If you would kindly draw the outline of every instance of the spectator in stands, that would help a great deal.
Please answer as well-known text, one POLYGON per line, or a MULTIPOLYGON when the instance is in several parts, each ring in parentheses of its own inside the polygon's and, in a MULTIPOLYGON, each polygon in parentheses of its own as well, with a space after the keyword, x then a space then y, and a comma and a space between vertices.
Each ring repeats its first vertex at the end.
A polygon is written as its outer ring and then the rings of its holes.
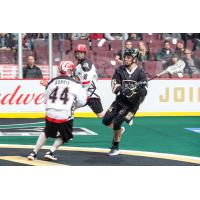
POLYGON ((131 40, 138 41, 143 39, 142 36, 142 34, 140 33, 128 33, 128 39, 131 40))
POLYGON ((193 40, 194 46, 193 50, 196 51, 196 50, 200 50, 200 33, 193 33, 193 40))
POLYGON ((71 39, 74 40, 87 40, 89 35, 88 33, 72 33, 71 39))
POLYGON ((143 41, 141 41, 139 42, 138 43, 139 56, 138 59, 139 61, 143 62, 147 60, 150 60, 151 56, 150 57, 150 53, 147 49, 143 41))
MULTIPOLYGON (((120 50, 117 54, 115 58, 115 61, 118 63, 122 63, 122 50, 120 50)), ((130 40, 126 40, 125 45, 125 49, 131 49, 132 47, 132 42, 130 40)))
POLYGON ((2 49, 6 49, 8 50, 13 48, 14 46, 15 48, 15 41, 12 34, 10 33, 0 33, 0 48, 2 49))
POLYGON ((46 35, 43 33, 31 33, 31 38, 34 39, 45 39, 46 35))
POLYGON ((184 73, 188 73, 191 77, 194 74, 200 74, 200 59, 196 57, 193 54, 192 56, 192 51, 190 49, 186 48, 184 52, 185 56, 184 55, 184 59, 183 59, 186 64, 184 71, 184 73))
POLYGON ((89 36, 90 39, 93 40, 100 40, 104 38, 103 34, 101 33, 91 33, 89 36))
POLYGON ((123 33, 125 34, 123 39, 122 33, 105 33, 104 37, 105 35, 105 39, 110 40, 120 40, 124 39, 127 40, 128 38, 128 34, 127 33, 123 33))
POLYGON ((156 59, 157 61, 161 61, 162 63, 163 64, 164 64, 171 59, 173 52, 170 46, 170 42, 168 41, 164 41, 163 46, 163 48, 158 51, 156 55, 156 59))
POLYGON ((52 36, 53 34, 53 39, 56 40, 66 40, 71 39, 71 38, 69 33, 53 33, 52 36))
POLYGON ((177 41, 175 52, 179 57, 179 58, 183 58, 184 56, 184 49, 185 51, 184 46, 184 41, 182 40, 178 40, 180 41, 177 41))
POLYGON ((162 36, 162 40, 167 41, 165 40, 170 41, 174 44, 176 44, 177 40, 181 40, 181 34, 179 33, 163 33, 162 36))
POLYGON ((183 39, 186 45, 187 48, 187 41, 190 40, 192 41, 194 45, 192 50, 199 50, 200 48, 200 33, 181 33, 182 41, 183 39))
MULTIPOLYGON (((174 53, 172 56, 172 58, 165 64, 164 69, 165 69, 171 66, 171 67, 176 66, 178 66, 179 70, 180 69, 184 69, 185 65, 185 62, 181 59, 180 58, 178 54, 174 53)), ((175 72, 171 72, 169 69, 169 74, 171 78, 172 76, 174 73, 175 72)), ((179 74, 177 75, 180 77, 181 77, 179 74)), ((182 71, 183 74, 183 70, 182 71)))
POLYGON ((34 50, 33 49, 33 45, 32 38, 27 34, 22 34, 22 44, 24 49, 34 50))
POLYGON ((33 79, 42 79, 43 77, 42 73, 40 68, 35 65, 35 60, 33 56, 28 56, 27 63, 26 67, 23 68, 23 77, 24 79, 28 78, 33 79))

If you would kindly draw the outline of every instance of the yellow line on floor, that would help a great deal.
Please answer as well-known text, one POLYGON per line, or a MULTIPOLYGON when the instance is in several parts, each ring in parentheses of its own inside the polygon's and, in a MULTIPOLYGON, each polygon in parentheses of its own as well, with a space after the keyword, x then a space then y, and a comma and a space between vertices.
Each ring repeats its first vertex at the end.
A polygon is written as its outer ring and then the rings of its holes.
POLYGON ((200 164, 200 158, 198 157, 189 156, 185 156, 173 154, 158 153, 152 152, 135 151, 122 150, 121 153, 122 154, 127 155, 140 156, 149 157, 165 159, 179 161, 191 163, 200 164))
MULTIPOLYGON (((165 116, 200 116, 200 112, 137 112, 136 116, 139 117, 148 117, 165 116)), ((27 112, 29 113, 23 112, 19 112, 21 113, 0 113, 0 118, 43 118, 45 117, 45 113, 43 112, 27 112)), ((96 118, 97 116, 92 112, 75 112, 74 115, 76 117, 85 118, 96 118)))
MULTIPOLYGON (((141 156, 148 157, 165 159, 179 161, 191 163, 200 164, 200 157, 188 156, 173 154, 162 153, 152 152, 141 151, 125 150, 121 150, 121 154, 124 155, 137 156, 141 156)), ((110 150, 109 149, 99 148, 79 147, 62 146, 58 149, 60 150, 69 151, 74 151, 89 152, 106 153, 110 150)), ((4 144, 0 144, 0 148, 17 148, 26 149, 26 148, 30 149, 34 148, 34 145, 16 145, 4 144)), ((49 146, 44 146, 43 149, 48 149, 51 147, 49 146)))
POLYGON ((24 157, 18 156, 0 156, 0 160, 4 160, 14 162, 28 165, 35 166, 64 166, 63 164, 55 163, 56 162, 51 162, 39 160, 35 160, 31 161, 24 157))

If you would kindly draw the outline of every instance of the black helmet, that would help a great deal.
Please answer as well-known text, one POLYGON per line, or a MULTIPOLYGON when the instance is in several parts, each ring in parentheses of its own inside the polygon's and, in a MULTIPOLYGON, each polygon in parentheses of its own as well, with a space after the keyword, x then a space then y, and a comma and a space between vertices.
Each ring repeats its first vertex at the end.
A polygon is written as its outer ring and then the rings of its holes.
POLYGON ((137 58, 138 59, 139 54, 139 50, 136 48, 132 48, 134 49, 126 49, 124 52, 124 57, 127 56, 132 56, 133 59, 137 58))

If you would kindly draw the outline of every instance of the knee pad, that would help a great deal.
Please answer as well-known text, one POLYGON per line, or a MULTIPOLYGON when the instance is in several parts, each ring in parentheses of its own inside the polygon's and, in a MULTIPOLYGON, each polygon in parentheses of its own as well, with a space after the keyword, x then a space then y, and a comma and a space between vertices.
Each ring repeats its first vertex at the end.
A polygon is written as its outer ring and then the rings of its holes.
POLYGON ((103 120, 102 118, 102 123, 106 126, 108 126, 113 122, 104 116, 103 120))
POLYGON ((115 119, 113 122, 113 130, 120 130, 121 128, 121 126, 122 122, 118 120, 115 119))

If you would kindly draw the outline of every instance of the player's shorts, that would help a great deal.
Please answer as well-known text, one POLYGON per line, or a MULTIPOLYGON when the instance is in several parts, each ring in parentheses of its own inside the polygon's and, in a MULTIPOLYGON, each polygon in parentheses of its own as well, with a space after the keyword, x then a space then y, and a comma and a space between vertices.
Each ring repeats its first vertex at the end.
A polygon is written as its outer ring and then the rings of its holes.
POLYGON ((103 112, 103 109, 101 101, 99 98, 90 98, 87 103, 87 105, 91 108, 93 112, 97 114, 103 112))
POLYGON ((68 122, 59 123, 51 122, 46 119, 46 125, 44 130, 46 137, 56 138, 60 137, 62 138, 64 142, 66 142, 71 138, 73 138, 73 133, 72 135, 73 127, 73 120, 67 121, 68 122))

